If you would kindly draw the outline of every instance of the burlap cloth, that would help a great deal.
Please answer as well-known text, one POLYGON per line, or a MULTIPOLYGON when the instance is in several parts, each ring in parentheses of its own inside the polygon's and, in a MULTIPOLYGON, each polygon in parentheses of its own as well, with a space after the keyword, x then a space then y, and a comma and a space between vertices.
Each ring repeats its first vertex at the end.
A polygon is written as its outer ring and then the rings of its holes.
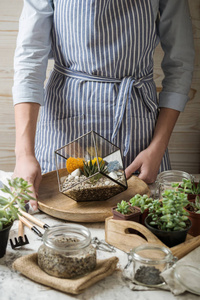
POLYGON ((95 283, 112 274, 116 270, 116 266, 118 262, 118 257, 112 257, 108 259, 102 260, 98 260, 95 270, 83 277, 75 279, 64 279, 51 276, 46 273, 38 266, 37 259, 37 253, 21 257, 14 261, 13 266, 12 264, 13 269, 20 272, 27 277, 32 280, 36 282, 52 288, 66 293, 75 294, 79 294, 89 287, 95 283))

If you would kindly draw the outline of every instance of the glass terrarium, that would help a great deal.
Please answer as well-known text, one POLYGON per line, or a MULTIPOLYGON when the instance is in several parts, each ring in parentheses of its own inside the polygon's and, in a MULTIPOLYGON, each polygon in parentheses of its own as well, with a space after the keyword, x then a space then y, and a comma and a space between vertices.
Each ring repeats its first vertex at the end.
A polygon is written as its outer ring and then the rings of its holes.
POLYGON ((122 192, 127 189, 127 183, 124 171, 121 153, 120 149, 116 146, 95 132, 91 131, 70 143, 56 150, 55 155, 59 189, 59 191, 76 201, 101 201, 106 200, 122 192))

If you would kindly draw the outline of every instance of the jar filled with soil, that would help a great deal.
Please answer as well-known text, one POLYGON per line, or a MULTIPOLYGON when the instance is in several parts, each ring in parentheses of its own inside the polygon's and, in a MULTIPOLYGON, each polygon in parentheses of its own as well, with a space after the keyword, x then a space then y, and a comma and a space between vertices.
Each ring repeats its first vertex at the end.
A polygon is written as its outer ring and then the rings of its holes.
POLYGON ((67 224, 61 225, 53 226, 45 231, 43 238, 43 245, 40 246, 38 250, 38 263, 39 267, 49 275, 61 278, 74 278, 78 277, 83 276, 95 269, 96 265, 96 250, 91 244, 91 236, 90 232, 86 227, 76 224, 67 224))
POLYGON ((133 280, 138 284, 152 287, 159 286, 165 284, 163 279, 161 273, 173 265, 178 259, 172 255, 171 251, 167 248, 157 245, 151 245, 146 244, 137 247, 131 251, 132 258, 133 262, 133 280))

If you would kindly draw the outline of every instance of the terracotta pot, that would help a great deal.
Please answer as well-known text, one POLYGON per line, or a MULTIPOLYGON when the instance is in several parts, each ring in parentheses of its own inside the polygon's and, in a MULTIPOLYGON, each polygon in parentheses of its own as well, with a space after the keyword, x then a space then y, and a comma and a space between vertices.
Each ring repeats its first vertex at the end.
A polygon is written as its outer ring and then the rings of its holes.
MULTIPOLYGON (((188 206, 187 205, 186 210, 187 210, 189 214, 189 218, 191 221, 192 225, 189 231, 188 232, 189 234, 193 236, 197 236, 200 235, 200 214, 192 211, 188 210, 188 206)), ((196 201, 193 198, 192 202, 196 201)))
POLYGON ((139 223, 145 226, 145 218, 148 216, 149 210, 147 209, 146 208, 142 214, 140 207, 134 206, 139 209, 141 213, 139 221, 139 223))
POLYGON ((128 207, 131 209, 129 210, 133 210, 133 212, 129 214, 123 214, 117 211, 116 210, 117 206, 115 207, 113 207, 112 210, 113 215, 113 219, 118 220, 125 220, 134 221, 139 223, 140 219, 141 212, 139 208, 135 207, 130 207, 132 206, 128 207))
POLYGON ((151 222, 151 218, 149 215, 145 220, 145 224, 148 229, 155 235, 167 246, 171 248, 172 247, 184 242, 186 238, 188 232, 191 226, 191 222, 189 219, 189 224, 186 229, 175 231, 166 231, 158 229, 148 224, 151 222))
POLYGON ((7 244, 10 230, 13 224, 13 223, 9 225, 1 230, 0 231, 0 239, 1 243, 0 248, 0 258, 1 258, 5 255, 6 251, 7 244))

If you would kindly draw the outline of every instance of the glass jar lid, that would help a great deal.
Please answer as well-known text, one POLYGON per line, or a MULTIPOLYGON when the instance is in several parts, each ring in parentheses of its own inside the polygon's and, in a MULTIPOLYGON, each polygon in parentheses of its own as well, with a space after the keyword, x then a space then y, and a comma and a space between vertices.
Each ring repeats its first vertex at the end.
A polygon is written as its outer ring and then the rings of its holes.
POLYGON ((176 265, 175 268, 175 276, 181 285, 183 285, 187 291, 191 292, 195 294, 200 295, 200 284, 199 286, 200 278, 200 269, 195 267, 196 266, 188 265, 176 265))
POLYGON ((77 251, 86 247, 90 244, 91 240, 91 235, 89 230, 85 227, 81 225, 75 224, 66 224, 62 225, 56 225, 49 228, 45 230, 45 232, 43 236, 43 241, 45 245, 57 251, 64 252, 73 251, 77 251))
POLYGON ((173 256, 171 251, 167 248, 162 246, 150 244, 146 244, 139 246, 131 250, 131 252, 133 260, 146 264, 152 265, 159 264, 163 264, 172 262, 174 257, 173 256))

